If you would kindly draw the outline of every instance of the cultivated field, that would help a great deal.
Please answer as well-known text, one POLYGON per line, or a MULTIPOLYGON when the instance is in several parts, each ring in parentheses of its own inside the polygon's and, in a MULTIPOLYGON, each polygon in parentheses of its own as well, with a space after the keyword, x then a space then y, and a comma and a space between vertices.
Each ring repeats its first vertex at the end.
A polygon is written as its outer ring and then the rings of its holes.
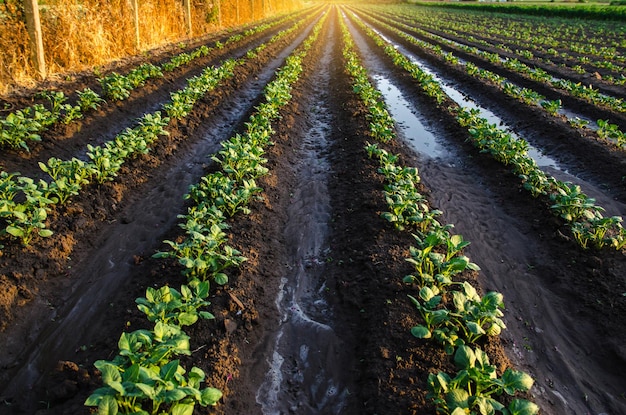
POLYGON ((263 414, 626 414, 626 258, 626 234, 621 223, 626 207, 626 148, 625 33, 623 22, 413 6, 320 5, 237 31, 131 60, 115 72, 94 74, 47 92, 2 99, 0 175, 0 414, 172 413, 263 414))

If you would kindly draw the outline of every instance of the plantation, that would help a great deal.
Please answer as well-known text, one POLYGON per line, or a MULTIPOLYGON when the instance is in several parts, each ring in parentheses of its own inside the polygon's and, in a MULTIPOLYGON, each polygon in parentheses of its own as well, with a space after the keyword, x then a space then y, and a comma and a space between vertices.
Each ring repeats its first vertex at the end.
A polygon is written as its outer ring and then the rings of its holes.
POLYGON ((610 7, 564 7, 551 18, 536 7, 491 7, 479 5, 316 4, 148 53, 103 70, 0 98, 0 305, 0 414, 509 414, 626 413, 626 231, 622 224, 626 206, 626 113, 624 25, 610 7))

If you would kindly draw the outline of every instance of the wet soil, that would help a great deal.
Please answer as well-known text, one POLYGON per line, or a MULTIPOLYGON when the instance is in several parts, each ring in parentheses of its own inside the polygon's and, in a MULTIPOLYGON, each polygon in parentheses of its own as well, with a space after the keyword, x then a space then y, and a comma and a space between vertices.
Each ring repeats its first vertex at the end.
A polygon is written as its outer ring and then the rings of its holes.
MULTIPOLYGON (((410 336, 410 328, 420 321, 407 296, 414 289, 402 283, 402 277, 411 272, 408 249, 414 243, 410 234, 400 233, 377 215, 385 210, 382 178, 362 148, 369 138, 366 110, 353 92, 343 66, 337 8, 327 8, 329 16, 321 35, 305 60, 303 75, 294 88, 292 102, 282 110, 267 156, 270 174, 258 181, 264 196, 251 205, 251 214, 229 220, 229 243, 249 259, 238 269, 229 270, 229 284, 212 287, 210 310, 217 318, 199 322, 190 329, 192 355, 182 359, 185 367, 198 366, 208 374, 207 384, 222 389, 225 396, 217 406, 196 413, 243 414, 435 414, 434 407, 426 398, 427 373, 454 370, 449 357, 438 347, 410 336)), ((186 187, 212 168, 209 155, 219 150, 219 143, 240 130, 276 69, 312 29, 308 22, 303 29, 237 70, 234 78, 203 98, 188 119, 171 125, 150 154, 129 162, 115 182, 90 187, 85 194, 53 212, 48 223, 55 233, 50 239, 37 239, 26 249, 5 240, 0 263, 0 365, 0 414, 89 414, 82 402, 100 383, 93 361, 114 358, 120 333, 149 325, 133 304, 148 286, 179 286, 185 282, 175 261, 151 259, 165 239, 174 240, 182 235, 176 216, 184 211, 186 187)), ((505 295, 507 329, 501 337, 481 344, 500 370, 512 365, 530 373, 536 380, 531 396, 546 414, 625 413, 626 327, 626 260, 620 252, 582 250, 575 245, 563 224, 549 213, 548 200, 532 199, 508 171, 466 143, 467 133, 457 126, 450 114, 437 108, 403 72, 397 70, 353 24, 349 24, 364 63, 373 75, 382 74, 400 89, 447 153, 434 159, 415 150, 401 131, 397 141, 384 146, 405 164, 419 167, 423 188, 433 206, 444 211, 443 220, 472 243, 465 252, 483 270, 461 276, 486 290, 498 290, 505 295)), ((567 131, 555 136, 553 123, 530 112, 512 112, 517 126, 544 133, 541 149, 560 155, 567 168, 580 170, 602 200, 613 200, 619 210, 625 202, 623 188, 614 192, 620 172, 611 167, 622 157, 567 131), (584 147, 587 158, 572 157, 574 147, 584 147), (615 186, 602 185, 612 176, 615 186)), ((99 112, 92 122, 120 132, 143 109, 158 104, 150 92, 143 98, 129 101, 115 118, 99 112)), ((36 158, 68 156, 64 133, 50 132, 36 158)), ((0 165, 22 172, 34 172, 32 159, 5 151, 0 157, 0 165)), ((478 100, 483 94, 495 109, 511 107, 510 100, 477 87, 470 94, 478 100)), ((73 145, 79 152, 94 136, 77 133, 73 145)), ((168 81, 154 87, 156 91, 169 91, 168 81)), ((214 58, 225 59, 234 50, 214 58)))
MULTIPOLYGON (((438 30, 421 25, 417 26, 414 22, 409 24, 438 36, 492 53, 496 53, 504 57, 516 59, 532 67, 538 67, 559 78, 590 85, 604 93, 619 98, 626 98, 626 92, 622 86, 607 82, 603 77, 610 75, 619 77, 621 71, 617 70, 613 71, 593 65, 580 64, 578 58, 585 56, 572 50, 567 51, 560 49, 561 53, 567 53, 567 59, 560 56, 555 56, 533 49, 535 59, 531 60, 502 49, 503 46, 515 50, 522 48, 518 40, 512 42, 505 34, 497 39, 486 37, 481 33, 476 32, 472 33, 461 31, 453 33, 438 30), (579 64, 588 71, 583 74, 575 72, 571 67, 579 64), (468 40, 472 35, 477 41, 468 40), (489 46, 489 44, 498 46, 489 46)), ((465 56, 471 56, 453 48, 456 53, 460 53, 465 56)), ((592 61, 601 60, 596 56, 592 61)), ((617 53, 623 53, 620 47, 617 53)), ((442 46, 446 51, 448 46, 442 46)))

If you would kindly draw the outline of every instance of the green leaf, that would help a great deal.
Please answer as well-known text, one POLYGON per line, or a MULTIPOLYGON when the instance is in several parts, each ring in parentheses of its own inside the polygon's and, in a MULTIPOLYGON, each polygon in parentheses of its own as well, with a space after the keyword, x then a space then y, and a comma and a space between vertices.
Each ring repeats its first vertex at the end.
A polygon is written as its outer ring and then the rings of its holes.
POLYGON ((209 282, 207 281, 202 281, 204 282, 199 282, 199 283, 196 289, 197 293, 197 297, 201 298, 203 299, 207 297, 209 293, 209 282))
POLYGON ((160 374, 161 378, 166 382, 172 380, 178 369, 179 365, 179 360, 174 360, 170 362, 161 367, 160 374))
POLYGON ((415 276, 411 275, 408 275, 404 277, 403 280, 404 283, 413 283, 417 282, 417 278, 415 276))
POLYGON ((131 351, 131 342, 128 333, 124 332, 121 336, 119 341, 118 342, 118 348, 122 351, 131 351))
POLYGON ((202 406, 206 406, 211 405, 211 406, 216 405, 219 400, 220 400, 222 396, 222 392, 220 390, 213 388, 209 387, 202 390, 201 394, 202 398, 200 402, 202 406))
POLYGON ((99 404, 105 396, 115 396, 115 391, 111 388, 107 386, 96 389, 87 399, 84 404, 86 406, 98 406, 99 404))
POLYGON ((503 295, 498 292, 492 291, 488 293, 482 298, 482 303, 487 306, 488 306, 489 309, 494 310, 499 307, 504 307, 503 299, 503 295))
POLYGON ((469 408, 469 402, 468 404, 469 394, 465 389, 451 389, 446 395, 446 403, 448 404, 448 408, 452 409, 453 408, 469 408))
POLYGON ((136 383, 139 379, 139 365, 137 364, 133 364, 132 366, 125 370, 125 371, 122 375, 122 379, 125 381, 136 383))
POLYGON ((174 405, 173 405, 171 409, 171 414, 174 415, 191 415, 193 414, 194 404, 182 403, 178 403, 174 405))
POLYGON ((14 226, 13 226, 10 225, 5 228, 6 232, 13 236, 18 237, 23 237, 25 234, 23 230, 14 226))
POLYGON ((53 233, 53 231, 47 229, 43 229, 39 231, 39 235, 42 237, 50 237, 53 233))
POLYGON ((507 394, 512 395, 518 390, 521 391, 525 391, 529 390, 532 386, 534 382, 533 378, 529 375, 523 372, 509 369, 507 369, 503 374, 501 379, 504 383, 504 389, 507 394))
POLYGON ((419 326, 416 326, 411 329, 411 333, 414 337, 419 338, 428 339, 426 338, 431 338, 432 334, 430 330, 426 327, 421 325, 417 325, 419 326))
POLYGON ((457 366, 464 369, 474 367, 476 356, 473 350, 469 346, 463 345, 458 347, 454 357, 454 360, 457 366))
POLYGON ((479 297, 475 287, 471 284, 469 282, 465 281, 463 284, 463 290, 468 298, 476 301, 480 301, 480 297, 479 297))
MULTIPOLYGON (((462 389, 451 389, 446 395, 445 399, 449 409, 463 408, 464 409, 469 408, 468 398, 469 400, 469 394, 466 390, 462 389)), ((464 410, 462 413, 465 414, 464 410)))
POLYGON ((121 382, 122 378, 116 366, 109 364, 102 366, 101 370, 102 376, 102 380, 104 384, 109 385, 114 382, 121 382))
POLYGON ((486 331, 486 333, 488 336, 492 336, 492 337, 500 335, 502 328, 501 326, 495 323, 494 323, 490 325, 486 331))
POLYGON ((226 274, 222 273, 216 273, 214 277, 215 282, 219 285, 225 285, 227 282, 228 284, 228 277, 226 274))
POLYGON ((478 406, 481 415, 495 415, 496 411, 500 411, 505 407, 501 403, 491 398, 483 396, 477 396, 474 401, 473 406, 478 406))
POLYGON ((204 311, 200 311, 199 314, 200 318, 205 319, 215 319, 215 317, 212 313, 204 311))
POLYGON ((166 392, 165 397, 165 402, 169 403, 176 402, 183 400, 187 395, 185 391, 178 388, 174 389, 166 392))
POLYGON ((192 367, 192 368, 189 373, 188 377, 190 386, 191 386, 192 382, 197 382, 198 385, 205 377, 205 373, 200 368, 196 367, 192 367))
POLYGON ((142 391, 145 396, 151 400, 154 400, 156 396, 156 392, 153 386, 143 383, 135 383, 136 387, 142 391))
MULTIPOLYGON (((476 357, 476 364, 482 367, 487 367, 489 364, 489 358, 487 353, 478 348, 476 348, 474 352, 476 357)), ((494 375, 495 377, 495 372, 494 375)))
POLYGON ((485 334, 485 332, 482 328, 478 323, 471 321, 465 322, 468 329, 472 334, 479 335, 485 334))
POLYGON ((116 400, 113 396, 108 395, 103 397, 98 406, 98 415, 118 415, 118 404, 116 400))
POLYGON ((511 403, 508 408, 510 412, 510 415, 534 415, 538 414, 539 410, 538 406, 532 402, 526 400, 520 399, 514 399, 511 403))
POLYGON ((465 307, 465 303, 467 300, 467 298, 464 293, 463 293, 459 291, 453 291, 453 302, 455 309, 459 312, 463 312, 466 310, 465 307))
POLYGON ((424 301, 428 301, 436 295, 436 294, 430 287, 426 286, 425 286, 420 290, 419 295, 424 301))
POLYGON ((193 325, 198 319, 198 315, 190 313, 180 313, 178 316, 178 320, 180 325, 182 326, 189 325, 193 325))

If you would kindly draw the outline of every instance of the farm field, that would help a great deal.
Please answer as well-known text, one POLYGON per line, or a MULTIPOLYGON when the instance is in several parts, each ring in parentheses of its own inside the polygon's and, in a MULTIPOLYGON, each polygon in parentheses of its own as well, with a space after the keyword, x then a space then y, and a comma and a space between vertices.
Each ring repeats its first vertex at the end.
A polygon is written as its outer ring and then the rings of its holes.
MULTIPOLYGON (((142 375, 178 384, 159 409, 188 414, 451 414, 455 405, 482 405, 519 414, 626 414, 626 234, 620 222, 626 210, 626 120, 623 22, 557 19, 411 6, 321 5, 265 21, 263 25, 185 45, 185 49, 137 57, 115 71, 128 77, 92 75, 56 88, 65 95, 5 97, 0 100, 3 135, 23 140, 2 143, 0 158, 0 351, 0 414, 79 414, 106 413, 119 389, 147 395, 148 386, 132 387, 142 375), (474 384, 445 394, 461 366, 503 383, 484 388, 482 402, 463 394, 480 394, 474 384), (165 309, 167 286, 190 298, 184 312, 165 309), (104 99, 79 100, 76 92, 88 89, 104 99), (15 121, 15 114, 27 118, 39 110, 43 119, 15 121)), ((121 414, 136 411, 137 400, 130 396, 117 399, 121 414)), ((142 410, 161 413, 145 398, 142 410)))

